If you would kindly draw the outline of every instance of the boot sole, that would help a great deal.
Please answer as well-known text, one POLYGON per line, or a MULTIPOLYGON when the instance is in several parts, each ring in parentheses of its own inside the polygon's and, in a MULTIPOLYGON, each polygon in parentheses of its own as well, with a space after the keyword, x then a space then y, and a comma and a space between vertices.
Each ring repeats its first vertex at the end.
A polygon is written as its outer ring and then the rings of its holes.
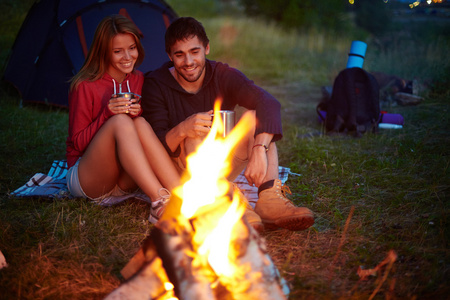
POLYGON ((275 230, 279 228, 283 228, 292 231, 297 231, 304 230, 310 227, 314 224, 314 219, 313 215, 305 215, 301 216, 293 216, 281 218, 276 220, 272 220, 262 219, 264 226, 265 230, 275 230))

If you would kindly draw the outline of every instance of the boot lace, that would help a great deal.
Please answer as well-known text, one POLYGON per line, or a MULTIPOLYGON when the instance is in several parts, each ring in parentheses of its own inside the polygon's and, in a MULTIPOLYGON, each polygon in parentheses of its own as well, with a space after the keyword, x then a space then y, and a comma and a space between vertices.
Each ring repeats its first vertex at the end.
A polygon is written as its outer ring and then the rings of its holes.
POLYGON ((292 195, 292 193, 290 189, 287 185, 283 185, 281 188, 281 191, 284 197, 287 198, 287 194, 292 195))
POLYGON ((278 188, 281 193, 282 197, 281 197, 285 202, 285 204, 289 206, 290 205, 294 206, 292 202, 288 197, 287 194, 292 195, 292 193, 290 189, 287 185, 281 185, 283 186, 278 186, 278 188))

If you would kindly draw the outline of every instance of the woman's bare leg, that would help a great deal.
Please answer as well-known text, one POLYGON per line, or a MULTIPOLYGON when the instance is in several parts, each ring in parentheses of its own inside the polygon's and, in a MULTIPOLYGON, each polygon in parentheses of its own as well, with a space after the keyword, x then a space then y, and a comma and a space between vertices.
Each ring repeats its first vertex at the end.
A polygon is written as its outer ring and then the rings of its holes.
POLYGON ((153 200, 158 199, 158 191, 162 186, 152 169, 148 161, 141 143, 133 120, 128 115, 120 114, 112 117, 101 127, 94 137, 80 161, 78 173, 79 172, 80 183, 85 193, 93 198, 103 195, 111 190, 117 183, 123 190, 128 190, 136 188, 131 179, 153 200))
POLYGON ((171 190, 180 184, 180 176, 171 159, 166 150, 154 132, 150 124, 142 117, 138 117, 134 119, 135 126, 145 153, 148 162, 159 180, 165 188, 171 190))

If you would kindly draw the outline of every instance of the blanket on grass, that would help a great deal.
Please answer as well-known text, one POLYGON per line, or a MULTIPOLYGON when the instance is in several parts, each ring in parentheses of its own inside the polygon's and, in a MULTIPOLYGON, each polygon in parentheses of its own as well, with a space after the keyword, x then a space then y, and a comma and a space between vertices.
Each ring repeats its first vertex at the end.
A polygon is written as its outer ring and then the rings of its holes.
MULTIPOLYGON (((66 176, 68 169, 66 160, 55 160, 47 174, 39 173, 36 174, 25 184, 11 193, 10 196, 17 197, 38 197, 54 199, 73 198, 68 190, 66 180, 66 176)), ((240 189, 254 209, 258 196, 257 194, 258 188, 248 184, 243 172, 237 178, 234 182, 240 189)), ((130 198, 134 198, 151 203, 150 198, 140 191, 122 196, 111 196, 106 198, 99 203, 99 205, 108 206, 114 205, 130 198)), ((287 181, 289 174, 300 176, 300 174, 290 172, 290 168, 279 166, 279 177, 283 184, 287 181)))

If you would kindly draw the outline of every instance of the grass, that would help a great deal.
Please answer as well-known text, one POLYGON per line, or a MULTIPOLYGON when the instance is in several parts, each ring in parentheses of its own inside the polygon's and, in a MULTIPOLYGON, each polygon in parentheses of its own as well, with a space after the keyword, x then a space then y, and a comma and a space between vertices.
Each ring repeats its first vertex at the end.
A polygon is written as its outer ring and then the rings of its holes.
MULTIPOLYGON (((277 231, 264 233, 269 253, 291 288, 290 299, 369 299, 373 295, 375 299, 447 299, 449 292, 449 173, 448 106, 450 99, 448 90, 449 60, 438 53, 447 53, 449 48, 448 35, 440 33, 432 39, 422 31, 419 37, 400 42, 405 31, 399 31, 390 38, 391 47, 384 47, 378 40, 367 36, 368 47, 365 68, 427 81, 430 88, 422 94, 426 99, 418 106, 388 108, 390 113, 400 113, 407 120, 402 130, 384 130, 359 139, 323 135, 314 109, 321 97, 320 86, 331 85, 334 77, 345 65, 352 35, 336 37, 325 32, 285 32, 273 24, 237 17, 201 18, 211 39, 212 51, 210 58, 227 61, 231 65, 237 67, 276 96, 283 105, 284 139, 279 142, 280 163, 301 176, 290 175, 288 182, 294 203, 311 208, 317 216, 313 228, 300 232, 277 231), (398 255, 391 268, 381 267, 378 273, 362 281, 357 274, 358 268, 373 269, 387 257, 391 249, 398 255)), ((119 272, 135 253, 153 227, 147 221, 149 206, 143 203, 129 202, 109 208, 99 207, 80 199, 12 199, 8 194, 23 184, 37 172, 46 173, 53 160, 64 158, 68 116, 66 110, 47 107, 19 106, 19 97, 10 87, 2 82, 0 104, 0 248, 10 266, 0 271, 1 299, 101 299, 124 280, 119 272)), ((16 26, 12 28, 5 22, 1 23, 2 60, 6 59, 8 49, 29 5, 10 1, 6 10, 16 26)))

